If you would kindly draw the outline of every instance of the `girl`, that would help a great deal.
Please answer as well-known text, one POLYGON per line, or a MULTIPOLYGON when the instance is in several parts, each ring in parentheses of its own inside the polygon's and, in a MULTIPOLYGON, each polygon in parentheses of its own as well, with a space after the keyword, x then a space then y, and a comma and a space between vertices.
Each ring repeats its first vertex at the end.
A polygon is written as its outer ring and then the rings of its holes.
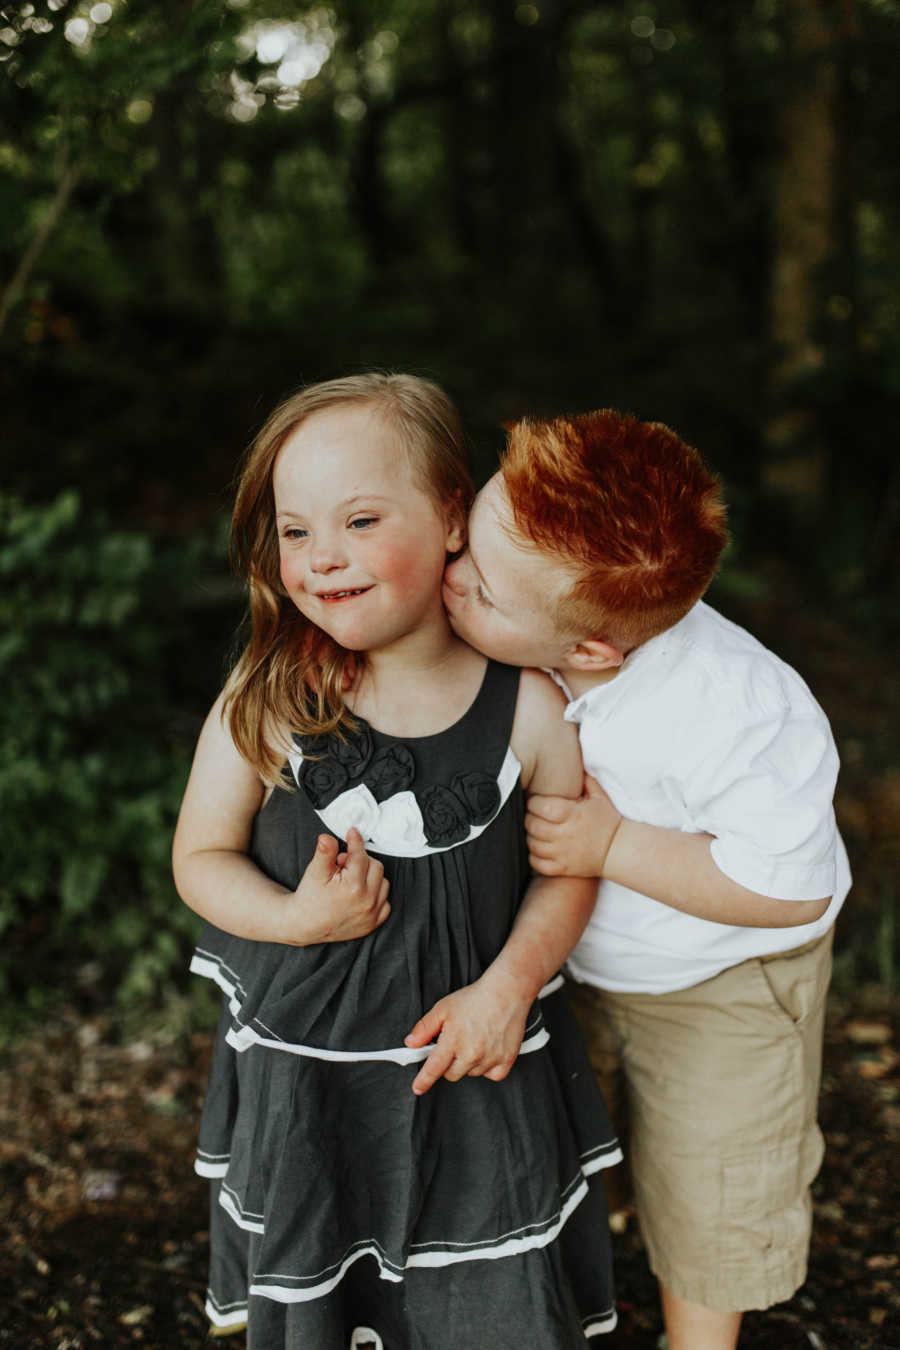
POLYGON ((411 376, 368 375, 311 386, 274 412, 251 449, 238 492, 231 535, 235 558, 249 581, 253 636, 200 735, 174 841, 174 876, 183 899, 208 920, 191 968, 216 980, 226 995, 200 1133, 197 1171, 212 1179, 210 1318, 217 1332, 248 1327, 248 1350, 505 1350, 569 1350, 615 1325, 603 1187, 587 1177, 621 1157, 567 1008, 548 983, 590 915, 592 884, 578 879, 528 878, 522 790, 577 796, 582 781, 575 730, 559 718, 560 697, 545 676, 489 662, 452 635, 440 598, 445 557, 462 546, 471 488, 455 411, 437 387, 411 376))

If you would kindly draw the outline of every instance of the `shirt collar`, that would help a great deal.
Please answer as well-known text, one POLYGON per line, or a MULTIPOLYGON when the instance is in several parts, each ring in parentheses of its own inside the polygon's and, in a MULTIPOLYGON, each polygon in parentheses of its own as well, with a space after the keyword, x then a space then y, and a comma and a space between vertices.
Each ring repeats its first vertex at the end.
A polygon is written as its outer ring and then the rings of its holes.
POLYGON ((662 659, 673 646, 681 643, 695 609, 693 609, 676 624, 646 641, 629 653, 615 678, 607 682, 595 685, 574 699, 562 675, 554 670, 547 671, 566 696, 568 703, 564 713, 565 720, 579 724, 589 716, 597 720, 605 719, 634 685, 638 672, 642 674, 662 659))

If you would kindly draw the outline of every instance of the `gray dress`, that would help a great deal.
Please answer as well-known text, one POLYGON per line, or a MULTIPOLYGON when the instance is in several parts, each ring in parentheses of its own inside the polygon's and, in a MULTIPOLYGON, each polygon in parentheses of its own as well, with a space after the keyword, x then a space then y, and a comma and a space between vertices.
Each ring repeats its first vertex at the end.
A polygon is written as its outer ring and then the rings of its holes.
POLYGON ((441 997, 478 979, 502 948, 529 881, 519 766, 509 746, 520 672, 489 662, 480 691, 461 721, 439 734, 420 738, 388 738, 361 722, 349 738, 299 738, 285 775, 256 818, 250 853, 266 874, 293 889, 326 828, 342 840, 355 823, 391 882, 391 913, 384 925, 362 939, 301 948, 242 940, 206 925, 191 967, 218 982, 225 996, 200 1132, 197 1171, 212 1179, 211 1268, 207 1310, 215 1328, 248 1325, 248 1350, 347 1350, 351 1343, 395 1350, 570 1349, 615 1325, 605 1199, 599 1171, 621 1156, 565 996, 552 980, 529 1012, 521 1053, 503 1083, 475 1077, 439 1082, 421 1098, 410 1087, 426 1052, 406 1049, 404 1035, 441 997))

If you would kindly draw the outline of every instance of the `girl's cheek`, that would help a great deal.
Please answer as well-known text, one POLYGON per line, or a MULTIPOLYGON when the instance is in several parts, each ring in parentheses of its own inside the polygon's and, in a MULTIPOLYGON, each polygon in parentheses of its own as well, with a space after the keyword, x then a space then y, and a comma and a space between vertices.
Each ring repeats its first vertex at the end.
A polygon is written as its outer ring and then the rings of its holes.
POLYGON ((292 566, 290 561, 283 553, 280 559, 279 573, 282 584, 287 591, 296 585, 295 569, 292 566))

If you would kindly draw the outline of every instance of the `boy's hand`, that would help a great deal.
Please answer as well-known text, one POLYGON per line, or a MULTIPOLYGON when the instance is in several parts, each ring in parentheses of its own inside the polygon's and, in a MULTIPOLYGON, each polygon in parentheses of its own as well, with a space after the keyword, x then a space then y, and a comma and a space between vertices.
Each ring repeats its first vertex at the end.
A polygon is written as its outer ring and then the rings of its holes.
POLYGON ((499 1082, 509 1073, 521 1046, 530 1001, 524 1001, 511 982, 488 971, 476 982, 441 999, 416 1025, 405 1039, 405 1044, 412 1048, 423 1047, 436 1038, 437 1042, 412 1084, 412 1092, 422 1096, 441 1076, 455 1082, 465 1076, 484 1076, 499 1082))
POLYGON ((595 780, 585 774, 583 796, 576 800, 552 796, 533 795, 529 799, 525 822, 531 868, 542 875, 585 876, 601 876, 609 850, 622 818, 606 793, 595 780))
POLYGON ((384 877, 383 863, 367 856, 361 835, 355 827, 348 829, 346 853, 339 853, 337 839, 327 833, 319 836, 316 850, 288 904, 285 920, 285 943, 302 941, 303 945, 359 938, 372 931, 386 920, 390 912, 388 900, 389 883, 384 877), (292 919, 295 915, 296 921, 292 938, 292 919))

